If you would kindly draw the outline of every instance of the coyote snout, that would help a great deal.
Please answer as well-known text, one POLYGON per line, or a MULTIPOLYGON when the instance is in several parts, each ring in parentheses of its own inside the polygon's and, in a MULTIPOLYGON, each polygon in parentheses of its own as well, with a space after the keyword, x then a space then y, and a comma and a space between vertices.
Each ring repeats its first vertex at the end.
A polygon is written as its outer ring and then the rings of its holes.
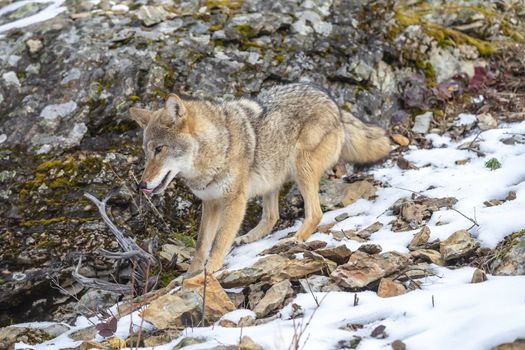
POLYGON ((294 238, 300 241, 306 240, 315 230, 322 216, 318 193, 322 173, 340 160, 364 163, 377 161, 389 154, 390 144, 382 128, 364 124, 348 112, 342 112, 328 94, 317 88, 302 83, 275 87, 261 93, 256 100, 243 99, 219 103, 208 101, 184 100, 172 94, 167 98, 165 108, 155 111, 134 108, 130 109, 130 116, 144 128, 143 145, 147 163, 138 189, 149 194, 162 193, 175 176, 179 176, 202 201, 202 215, 195 254, 188 273, 202 271, 205 258, 209 256, 207 270, 213 272, 221 268, 243 219, 248 199, 254 196, 263 196, 263 213, 260 223, 247 234, 238 239, 239 243, 251 242, 269 234, 279 217, 278 202, 279 190, 285 182, 292 180, 297 183, 305 203, 305 219, 294 238))

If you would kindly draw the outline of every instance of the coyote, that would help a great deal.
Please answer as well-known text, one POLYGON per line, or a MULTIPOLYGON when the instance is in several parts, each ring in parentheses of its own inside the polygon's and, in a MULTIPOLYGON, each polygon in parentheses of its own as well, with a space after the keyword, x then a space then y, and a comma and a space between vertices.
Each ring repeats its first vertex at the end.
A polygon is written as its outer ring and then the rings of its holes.
POLYGON ((304 200, 305 219, 295 236, 298 241, 304 241, 314 232, 322 217, 318 193, 322 173, 341 160, 359 163, 371 163, 384 158, 390 151, 389 141, 383 129, 363 123, 348 112, 341 110, 326 91, 310 85, 298 83, 273 87, 263 92, 255 99, 243 98, 231 101, 218 102, 185 99, 170 93, 163 108, 154 112, 138 108, 130 108, 130 117, 144 129, 143 141, 146 163, 139 189, 148 194, 161 194, 176 175, 180 177, 197 197, 202 200, 202 214, 195 255, 188 271, 190 275, 201 271, 208 256, 207 270, 212 273, 220 269, 241 225, 248 200, 255 196, 262 196, 263 210, 261 221, 247 234, 238 238, 236 243, 248 243, 259 239, 271 232, 279 217, 278 202, 279 189, 290 179, 296 182, 304 200))

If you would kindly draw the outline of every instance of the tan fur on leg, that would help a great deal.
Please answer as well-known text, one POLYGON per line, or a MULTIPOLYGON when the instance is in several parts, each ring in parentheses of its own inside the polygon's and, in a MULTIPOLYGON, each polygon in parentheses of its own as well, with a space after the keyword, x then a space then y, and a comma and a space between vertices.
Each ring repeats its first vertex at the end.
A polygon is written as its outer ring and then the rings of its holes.
POLYGON ((225 257, 232 245, 244 217, 247 201, 246 191, 241 191, 236 194, 234 198, 225 199, 219 227, 217 234, 213 242, 207 267, 208 272, 214 272, 220 269, 224 262, 225 257))
POLYGON ((342 133, 339 131, 333 131, 325 136, 316 148, 312 150, 305 150, 299 151, 296 160, 296 181, 304 200, 305 208, 305 219, 295 236, 300 242, 308 239, 315 230, 321 220, 322 214, 319 199, 319 185, 321 177, 324 171, 333 165, 337 160, 341 143, 342 133))
POLYGON ((221 217, 221 211, 220 202, 216 201, 203 201, 201 220, 196 247, 196 251, 187 273, 195 273, 203 270, 205 258, 208 254, 210 246, 215 238, 218 229, 219 221, 221 217))

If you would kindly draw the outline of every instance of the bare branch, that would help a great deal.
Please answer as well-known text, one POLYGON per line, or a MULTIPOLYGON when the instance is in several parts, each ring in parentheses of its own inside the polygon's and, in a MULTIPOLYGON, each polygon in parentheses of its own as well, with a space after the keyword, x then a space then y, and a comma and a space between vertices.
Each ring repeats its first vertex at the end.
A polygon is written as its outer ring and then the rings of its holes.
POLYGON ((154 256, 145 251, 139 246, 135 242, 132 238, 123 236, 124 235, 109 218, 106 212, 106 203, 111 196, 111 192, 101 201, 89 193, 85 193, 84 196, 94 203, 97 207, 101 216, 106 224, 117 240, 119 245, 125 253, 136 252, 135 254, 142 259, 148 262, 153 266, 157 265, 157 261, 154 256))
POLYGON ((131 286, 108 282, 100 279, 90 278, 84 276, 80 274, 80 269, 82 261, 82 257, 80 257, 79 261, 75 270, 72 275, 78 282, 87 287, 95 288, 113 292, 123 294, 131 294, 132 291, 131 286))
POLYGON ((450 209, 456 212, 473 223, 473 226, 479 227, 479 225, 476 220, 469 217, 464 214, 458 210, 452 207, 450 207, 450 209))

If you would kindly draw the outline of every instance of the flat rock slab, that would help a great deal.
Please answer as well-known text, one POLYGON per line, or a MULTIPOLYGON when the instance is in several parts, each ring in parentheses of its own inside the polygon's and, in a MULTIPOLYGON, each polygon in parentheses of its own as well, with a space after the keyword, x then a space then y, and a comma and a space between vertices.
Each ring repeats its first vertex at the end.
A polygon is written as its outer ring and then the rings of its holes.
POLYGON ((218 278, 221 284, 225 288, 232 288, 244 286, 260 281, 264 281, 279 282, 286 279, 298 279, 314 273, 317 273, 327 267, 327 262, 319 259, 306 258, 302 259, 292 259, 279 255, 274 255, 265 257, 256 262, 253 266, 237 270, 223 272, 218 278))
MULTIPOLYGON (((204 282, 204 275, 200 275, 184 281, 182 289, 174 294, 167 294, 162 296, 150 303, 149 307, 142 313, 142 317, 147 321, 151 323, 158 329, 175 328, 193 325, 194 326, 198 324, 202 317, 202 313, 204 282)), ((211 274, 206 277, 206 289, 205 320, 208 324, 220 319, 221 316, 235 309, 235 306, 230 299, 217 280, 211 274)))
POLYGON ((347 264, 339 266, 331 275, 336 282, 343 287, 348 288, 361 288, 365 287, 369 284, 393 273, 405 267, 409 264, 409 259, 405 256, 396 252, 388 252, 376 255, 371 255, 358 251, 352 254, 347 264))

